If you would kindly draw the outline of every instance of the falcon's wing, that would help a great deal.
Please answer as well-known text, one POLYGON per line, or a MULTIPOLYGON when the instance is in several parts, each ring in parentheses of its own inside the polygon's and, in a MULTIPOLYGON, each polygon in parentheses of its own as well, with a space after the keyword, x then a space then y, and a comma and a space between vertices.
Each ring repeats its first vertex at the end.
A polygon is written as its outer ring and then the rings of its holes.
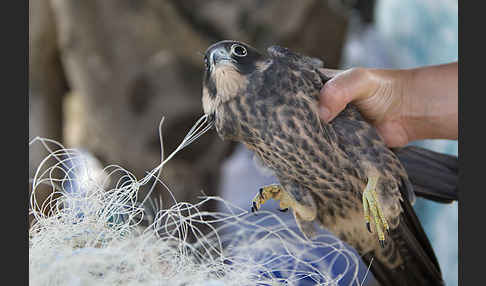
MULTIPOLYGON (((406 182, 412 184, 414 188, 407 188, 409 201, 413 205, 415 201, 415 196, 419 196, 434 201, 444 203, 450 203, 458 200, 458 157, 439 153, 415 146, 407 146, 402 148, 395 148, 391 150, 400 162, 409 178, 406 182)), ((373 146, 367 150, 361 150, 358 152, 352 152, 352 147, 359 146, 366 146, 361 141, 365 140, 376 141, 372 138, 376 136, 376 130, 365 121, 353 105, 348 105, 343 112, 338 115, 331 123, 332 128, 338 135, 338 140, 340 147, 345 150, 350 149, 347 154, 351 156, 362 156, 363 154, 376 165, 383 166, 382 157, 384 153, 378 149, 373 151, 373 146), (363 125, 369 126, 364 129, 363 125)), ((395 158, 390 158, 391 152, 386 152, 388 157, 392 160, 394 165, 396 165, 395 158)), ((398 172, 399 168, 395 167, 398 173, 403 172, 403 169, 398 172)))
MULTIPOLYGON (((385 144, 380 138, 375 128, 363 119, 356 106, 349 104, 329 125, 336 135, 336 141, 339 148, 344 151, 352 162, 361 162, 368 163, 387 175, 388 179, 396 181, 407 177, 405 170, 400 164, 398 159, 395 155, 385 144)), ((406 196, 401 196, 408 199, 412 205, 415 201, 415 195, 412 187, 408 179, 404 180, 409 186, 404 189, 406 196)), ((398 188, 386 189, 387 197, 400 197, 400 193, 398 188)), ((357 176, 367 180, 367 174, 361 173, 357 176)), ((361 168, 357 168, 357 172, 362 172, 366 169, 361 166, 361 168)))

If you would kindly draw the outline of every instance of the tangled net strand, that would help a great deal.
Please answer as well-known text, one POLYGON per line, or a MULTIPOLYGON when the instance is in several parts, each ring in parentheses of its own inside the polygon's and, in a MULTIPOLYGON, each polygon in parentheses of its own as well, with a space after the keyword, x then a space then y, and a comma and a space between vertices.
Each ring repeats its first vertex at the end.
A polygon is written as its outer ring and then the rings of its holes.
POLYGON ((358 272, 359 258, 337 239, 330 235, 313 241, 307 240, 285 224, 278 216, 270 212, 260 211, 257 217, 238 207, 218 197, 202 197, 198 203, 175 202, 168 209, 161 209, 162 202, 150 199, 148 195, 140 202, 138 197, 140 188, 152 182, 151 192, 156 185, 162 185, 169 194, 169 189, 158 177, 165 163, 177 153, 204 133, 207 127, 196 126, 206 122, 202 117, 191 130, 178 148, 143 178, 139 180, 130 172, 120 166, 112 165, 102 168, 96 160, 79 150, 65 148, 57 142, 44 138, 35 138, 30 144, 42 144, 50 153, 41 163, 31 181, 32 187, 29 212, 34 222, 29 231, 29 280, 32 285, 198 285, 212 286, 233 285, 297 285, 304 280, 312 281, 311 285, 337 285, 346 274, 351 276, 350 285, 359 285, 358 272), (46 185, 53 190, 49 197, 40 206, 35 194, 40 185, 46 185), (226 212, 208 212, 199 210, 207 203, 216 200, 225 206, 226 212), (345 264, 344 270, 336 273, 334 265, 338 261, 345 264), (189 242, 188 236, 195 236, 195 242, 189 242), (209 229, 203 233, 201 225, 209 229), (148 225, 143 226, 143 221, 149 221, 148 225), (322 249, 317 255, 315 249, 322 249))

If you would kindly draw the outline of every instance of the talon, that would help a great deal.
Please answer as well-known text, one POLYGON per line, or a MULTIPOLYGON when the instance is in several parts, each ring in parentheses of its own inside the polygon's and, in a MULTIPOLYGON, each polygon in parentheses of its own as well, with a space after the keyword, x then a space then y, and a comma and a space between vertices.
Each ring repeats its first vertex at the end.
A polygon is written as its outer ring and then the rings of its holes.
POLYGON ((251 209, 252 213, 255 213, 256 216, 256 213, 255 212, 258 210, 255 202, 253 202, 252 205, 251 209))
POLYGON ((385 238, 384 229, 390 235, 389 227, 383 212, 380 204, 378 198, 376 191, 376 186, 378 181, 378 177, 369 177, 367 185, 363 193, 363 207, 366 226, 369 232, 372 233, 370 225, 370 219, 373 220, 378 237, 380 245, 384 248, 384 244, 385 238))
POLYGON ((285 193, 283 197, 283 192, 280 185, 273 184, 271 185, 265 186, 259 189, 258 194, 253 198, 253 202, 252 213, 254 209, 254 211, 258 211, 258 210, 267 200, 271 199, 280 200, 280 211, 287 211, 289 205, 288 203, 288 199, 285 199, 285 193))
POLYGON ((288 210, 288 208, 282 209, 279 208, 278 210, 281 212, 287 212, 288 210))

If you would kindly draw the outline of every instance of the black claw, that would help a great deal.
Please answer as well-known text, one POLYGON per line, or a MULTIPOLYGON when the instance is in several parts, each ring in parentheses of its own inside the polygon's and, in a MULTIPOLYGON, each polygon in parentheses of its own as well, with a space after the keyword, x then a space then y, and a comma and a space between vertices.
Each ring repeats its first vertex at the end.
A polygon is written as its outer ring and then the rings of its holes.
POLYGON ((277 209, 281 212, 287 212, 288 210, 288 208, 284 208, 286 209, 277 209))
POLYGON ((390 236, 390 230, 388 229, 386 229, 388 235, 390 236))
POLYGON ((366 226, 369 232, 372 233, 370 226, 370 223, 368 222, 366 222, 366 226))
POLYGON ((259 190, 259 194, 260 198, 264 199, 262 192, 263 192, 263 188, 260 188, 259 190))
POLYGON ((385 246, 385 241, 383 240, 379 240, 381 247, 384 248, 385 246))
POLYGON ((258 210, 255 202, 252 202, 252 205, 251 210, 253 214, 254 212, 256 216, 256 211, 258 210))

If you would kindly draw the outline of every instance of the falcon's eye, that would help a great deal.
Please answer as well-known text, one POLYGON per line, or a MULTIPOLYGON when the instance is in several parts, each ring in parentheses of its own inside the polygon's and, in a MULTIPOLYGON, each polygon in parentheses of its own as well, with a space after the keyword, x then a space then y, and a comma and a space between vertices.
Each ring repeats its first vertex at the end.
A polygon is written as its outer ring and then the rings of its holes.
POLYGON ((231 46, 231 53, 239 57, 243 57, 247 55, 247 51, 245 47, 241 45, 237 44, 235 44, 231 46))
POLYGON ((209 60, 207 56, 205 54, 204 58, 204 62, 206 70, 210 69, 209 68, 209 60))

